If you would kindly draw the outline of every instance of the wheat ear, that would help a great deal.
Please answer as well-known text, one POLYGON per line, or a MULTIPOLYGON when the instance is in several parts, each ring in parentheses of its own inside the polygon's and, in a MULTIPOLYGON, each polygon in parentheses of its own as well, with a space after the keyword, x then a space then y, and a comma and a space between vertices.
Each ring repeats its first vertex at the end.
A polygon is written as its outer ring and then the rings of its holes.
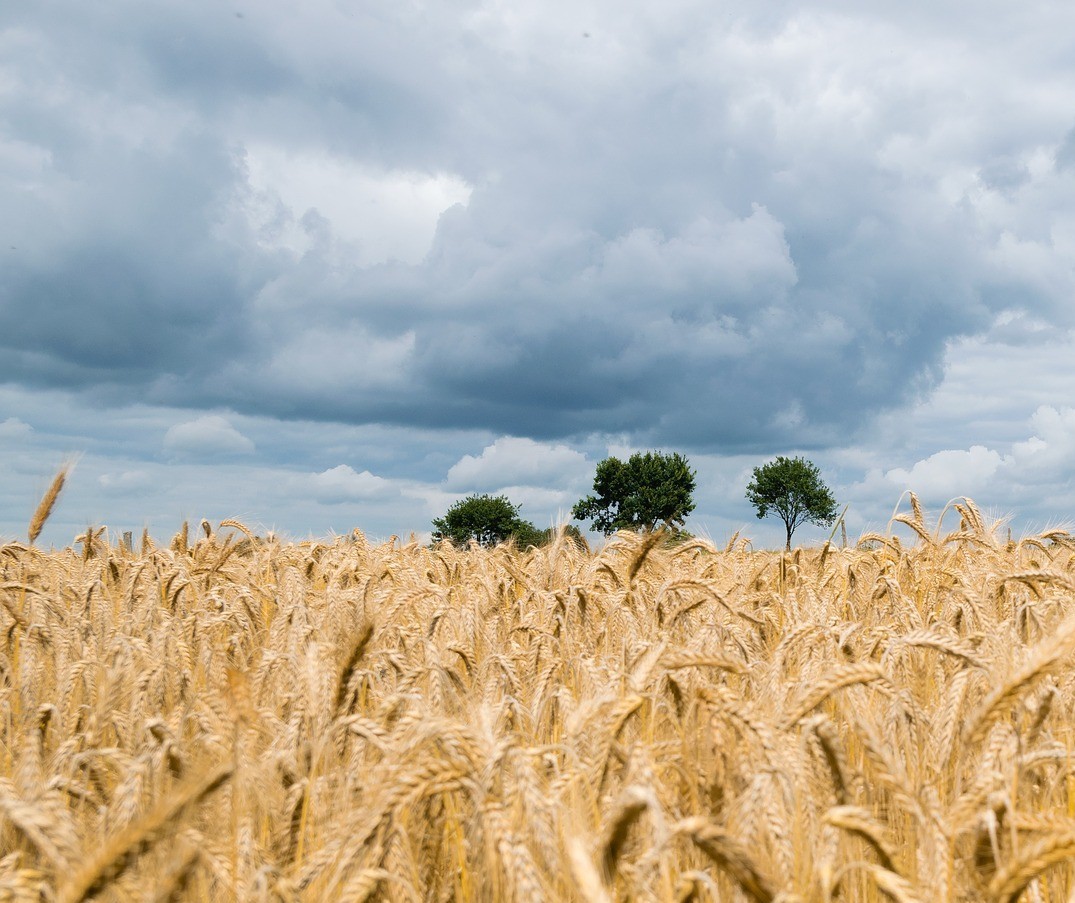
POLYGON ((629 564, 627 571, 627 582, 629 586, 633 586, 635 579, 651 552, 665 537, 665 532, 663 528, 659 528, 649 533, 639 545, 629 564))
POLYGON ((45 523, 50 516, 66 480, 69 470, 68 466, 64 464, 56 474, 33 514, 28 529, 28 538, 30 546, 34 543, 40 534, 45 523))
POLYGON ((80 903, 97 895, 126 871, 138 854, 156 842, 170 823, 180 816, 185 809, 210 795, 230 779, 233 770, 230 765, 221 765, 211 770, 199 779, 188 784, 107 841, 72 878, 58 898, 61 903, 80 903))
POLYGON ((885 671, 878 665, 872 662, 862 662, 836 667, 828 678, 813 688, 792 714, 785 719, 782 726, 787 731, 805 717, 833 693, 840 689, 855 685, 859 685, 879 680, 885 684, 887 689, 891 689, 891 683, 885 671))
POLYGON ((701 898, 701 892, 706 883, 712 885, 712 879, 702 871, 695 870, 682 875, 676 891, 675 903, 693 903, 701 898))
POLYGON ((175 903, 186 889, 191 875, 200 858, 200 850, 195 847, 183 849, 182 853, 167 874, 164 881, 154 889, 152 898, 153 903, 175 903))
POLYGON ((822 818, 824 822, 859 837, 868 843, 878 856, 882 868, 895 873, 892 848, 884 836, 884 829, 867 810, 857 806, 841 805, 829 809, 822 818))
POLYGON ((243 533, 248 540, 255 542, 256 538, 252 531, 243 523, 236 519, 227 518, 221 521, 219 525, 219 529, 223 529, 229 527, 233 528, 243 533))
POLYGON ((648 798, 640 788, 636 787, 627 791, 607 834, 601 858, 603 874, 606 882, 611 884, 616 872, 616 866, 631 827, 639 819, 649 806, 648 798))
POLYGON ((743 891, 756 903, 772 903, 776 895, 746 850, 737 840, 702 817, 692 817, 680 822, 676 827, 676 833, 687 835, 701 851, 735 880, 743 891))
POLYGON ((26 802, 19 797, 12 782, 5 778, 0 778, 0 815, 37 850, 38 854, 49 862, 58 874, 70 867, 70 856, 65 853, 62 842, 62 836, 57 827, 54 815, 44 807, 26 802))
POLYGON ((577 888, 582 898, 588 903, 612 903, 612 898, 606 890, 594 865, 581 840, 573 837, 567 844, 568 863, 577 888))
POLYGON ((993 722, 1008 711, 1015 703, 1024 690, 1038 678, 1046 674, 1075 647, 1075 615, 1071 615, 1057 628, 1053 636, 1038 645, 1029 662, 1015 673, 1010 679, 987 697, 978 711, 965 725, 962 740, 965 749, 979 742, 987 733, 993 722))
POLYGON ((921 903, 920 897, 915 894, 913 885, 905 878, 897 873, 874 864, 866 864, 865 869, 873 880, 877 887, 890 899, 897 903, 921 903))
POLYGON ((349 654, 340 672, 334 710, 337 716, 345 714, 344 710, 349 698, 349 687, 355 671, 364 654, 373 635, 374 627, 373 622, 367 622, 354 636, 349 654))
POLYGON ((994 899, 1003 903, 1015 903, 1029 883, 1047 868, 1075 856, 1075 833, 1065 832, 1047 837, 1025 848, 1021 855, 1001 869, 990 883, 989 892, 994 899))
POLYGON ((831 721, 825 715, 817 715, 808 720, 806 727, 814 733, 821 747, 832 781, 835 794, 839 804, 846 805, 851 797, 846 776, 848 768, 839 743, 838 731, 831 721))

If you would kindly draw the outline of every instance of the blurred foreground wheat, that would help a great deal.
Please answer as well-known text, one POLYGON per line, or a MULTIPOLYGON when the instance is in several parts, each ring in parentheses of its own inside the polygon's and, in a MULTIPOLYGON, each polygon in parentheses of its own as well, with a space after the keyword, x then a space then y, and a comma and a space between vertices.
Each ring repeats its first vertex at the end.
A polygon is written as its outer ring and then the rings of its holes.
POLYGON ((0 548, 0 900, 482 900, 1067 901, 1075 885, 1075 666, 1075 541, 1059 531, 1014 543, 1000 541, 969 501, 957 507, 960 528, 945 536, 926 526, 916 501, 902 521, 919 536, 911 547, 890 536, 868 536, 858 549, 825 548, 785 555, 693 541, 673 548, 625 533, 595 554, 564 540, 535 551, 371 546, 358 534, 329 543, 281 544, 230 520, 192 540, 185 529, 165 548, 144 537, 139 553, 89 529, 75 548, 50 553, 14 542, 0 548))

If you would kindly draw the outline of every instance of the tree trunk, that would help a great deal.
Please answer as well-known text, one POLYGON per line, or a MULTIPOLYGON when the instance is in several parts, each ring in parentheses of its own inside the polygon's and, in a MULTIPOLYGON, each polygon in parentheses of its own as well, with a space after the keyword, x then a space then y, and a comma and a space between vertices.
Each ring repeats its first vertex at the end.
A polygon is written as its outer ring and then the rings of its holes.
POLYGON ((786 547, 785 551, 791 552, 791 541, 792 537, 793 529, 790 523, 786 523, 786 530, 787 534, 786 547))

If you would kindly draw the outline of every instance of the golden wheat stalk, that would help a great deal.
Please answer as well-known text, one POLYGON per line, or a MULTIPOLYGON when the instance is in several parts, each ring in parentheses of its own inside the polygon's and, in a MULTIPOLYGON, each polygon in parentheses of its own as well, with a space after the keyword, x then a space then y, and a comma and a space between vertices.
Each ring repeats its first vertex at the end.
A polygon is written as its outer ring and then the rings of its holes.
POLYGON ((616 866, 631 828, 650 806, 650 796, 640 788, 634 787, 626 791, 608 828, 601 855, 602 873, 606 882, 610 885, 616 872, 616 866))
POLYGON ((28 533, 28 540, 30 545, 34 544, 51 514, 65 483, 70 469, 70 465, 63 465, 57 472, 34 512, 29 524, 28 533))
POLYGON ((662 527, 648 533, 637 546, 627 568, 627 586, 633 586, 636 578, 648 558, 654 549, 666 537, 666 532, 662 527))
POLYGON ((839 738, 835 727, 826 715, 817 715, 806 721, 806 728, 816 736, 820 746, 831 777, 833 788, 837 801, 841 805, 849 804, 850 790, 846 776, 848 771, 847 763, 839 744, 839 738))
POLYGON ((348 701, 351 681, 358 666, 365 653, 374 633, 374 622, 368 621, 355 634, 352 640, 350 651, 337 680, 337 690, 335 698, 333 711, 337 717, 346 714, 345 705, 348 701))
POLYGON ((973 747, 985 737, 994 721, 1009 711, 1024 691, 1040 678, 1051 672, 1061 660, 1075 649, 1075 615, 1069 615, 1065 621, 1057 627, 1051 636, 1037 645, 1033 651, 1028 662, 992 693, 988 696, 979 709, 965 725, 962 740, 964 748, 973 747))
POLYGON ((847 805, 841 805, 828 810, 823 817, 823 822, 841 829, 862 839, 876 852, 882 867, 891 872, 897 871, 893 862, 894 854, 891 845, 885 835, 884 827, 878 823, 868 811, 860 807, 847 805))
POLYGON ((226 783, 232 775, 232 766, 220 765, 210 770, 198 780, 192 781, 161 801, 158 805, 117 834, 105 841, 97 852, 74 873, 58 897, 60 903, 80 903, 99 894, 127 870, 139 855, 162 838, 166 829, 189 807, 206 798, 226 783))
POLYGON ((606 889, 600 875, 582 841, 577 838, 571 838, 567 843, 567 856, 570 872, 575 882, 576 888, 586 903, 613 903, 612 898, 606 889))
POLYGON ((1044 871, 1054 865, 1075 857, 1075 832, 1059 832, 1046 837, 1022 849, 1020 854, 998 871, 989 886, 990 897, 1001 903, 1015 903, 1030 883, 1044 871))
POLYGON ((868 863, 862 866, 878 888, 894 903, 924 903, 923 899, 916 893, 914 885, 904 876, 878 865, 868 863))
POLYGON ((756 903, 772 903, 775 897, 770 881, 764 876, 745 846, 729 834, 702 817, 693 817, 679 822, 675 827, 675 833, 687 836, 710 859, 736 881, 740 888, 756 903))
POLYGON ((622 535, 596 554, 572 543, 532 552, 371 543, 350 534, 330 542, 251 541, 226 520, 210 538, 121 552, 89 529, 86 560, 78 548, 47 552, 19 543, 0 544, 0 851, 0 898, 197 900, 220 896, 238 899, 676 900, 896 901, 1068 899, 1075 888, 1075 767, 1071 755, 1074 627, 1065 622, 1075 551, 1066 534, 1007 544, 963 502, 964 529, 931 545, 882 537, 875 548, 820 548, 790 557, 737 541, 724 551, 702 542, 652 547, 639 565, 641 538, 622 535), (233 803, 183 804, 186 780, 210 754, 235 764, 233 803))
POLYGON ((809 691, 799 705, 784 719, 783 726, 786 731, 804 718, 836 691, 848 687, 878 681, 891 690, 891 681, 881 666, 872 662, 864 662, 835 667, 826 679, 809 691))
POLYGON ((63 844, 64 825, 56 820, 56 813, 45 806, 22 799, 10 781, 0 777, 0 812, 11 826, 30 843, 43 859, 50 863, 56 874, 62 874, 71 865, 71 857, 63 844))
POLYGON ((239 520, 229 518, 220 521, 219 528, 221 530, 228 527, 238 530, 243 533, 246 538, 252 542, 256 540, 255 536, 249 528, 239 520))

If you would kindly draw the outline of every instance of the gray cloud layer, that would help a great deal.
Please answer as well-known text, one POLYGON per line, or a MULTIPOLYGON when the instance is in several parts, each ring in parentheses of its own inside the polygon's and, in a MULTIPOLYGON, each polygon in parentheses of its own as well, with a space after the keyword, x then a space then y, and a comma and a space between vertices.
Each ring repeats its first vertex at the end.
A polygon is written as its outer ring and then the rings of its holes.
POLYGON ((629 17, 596 3, 577 12, 522 6, 514 15, 477 5, 344 14, 326 4, 298 14, 284 5, 230 9, 204 2, 154 6, 115 2, 107 12, 65 3, 6 12, 2 203, 4 265, 0 273, 0 331, 5 379, 170 404, 215 404, 273 416, 421 426, 462 426, 549 439, 606 430, 708 451, 788 443, 824 445, 935 383, 946 341, 988 327, 993 315, 1010 306, 1068 319, 1072 114, 1057 90, 1070 83, 1071 67, 1011 33, 1012 24, 1053 43, 1064 27, 1031 10, 1014 23, 977 14, 974 32, 954 32, 944 12, 780 7, 678 5, 659 15, 629 17), (348 165, 457 177, 472 186, 468 204, 445 210, 424 261, 367 265, 330 220, 276 203, 277 220, 307 234, 303 254, 269 245, 248 214, 255 201, 245 156, 257 144, 328 155, 348 165))

